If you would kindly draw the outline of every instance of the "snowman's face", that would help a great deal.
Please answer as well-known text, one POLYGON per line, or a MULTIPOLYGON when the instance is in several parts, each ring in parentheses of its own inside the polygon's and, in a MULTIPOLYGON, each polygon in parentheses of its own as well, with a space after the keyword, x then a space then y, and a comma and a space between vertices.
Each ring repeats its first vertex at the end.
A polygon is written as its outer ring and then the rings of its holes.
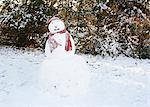
POLYGON ((59 20, 52 20, 50 24, 48 26, 49 31, 53 34, 61 31, 65 29, 65 26, 63 21, 59 20))

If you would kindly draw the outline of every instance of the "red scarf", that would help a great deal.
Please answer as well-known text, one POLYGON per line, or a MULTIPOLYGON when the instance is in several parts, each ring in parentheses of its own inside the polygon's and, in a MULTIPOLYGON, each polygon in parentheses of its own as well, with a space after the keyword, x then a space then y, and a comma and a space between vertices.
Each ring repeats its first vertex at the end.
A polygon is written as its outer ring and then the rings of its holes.
MULTIPOLYGON (((60 33, 60 34, 65 33, 66 34, 66 44, 65 44, 65 49, 66 51, 71 51, 72 50, 72 44, 71 44, 71 40, 70 40, 70 33, 65 29, 59 32, 57 32, 57 33, 60 33)), ((49 40, 49 43, 53 51, 55 48, 57 48, 58 46, 61 46, 61 44, 58 43, 56 40, 54 40, 52 37, 54 34, 49 33, 49 37, 48 40, 49 40)), ((56 34, 56 33, 55 34, 56 34)))
POLYGON ((71 51, 72 49, 72 44, 70 38, 70 34, 66 29, 66 41, 65 50, 67 51, 71 51))

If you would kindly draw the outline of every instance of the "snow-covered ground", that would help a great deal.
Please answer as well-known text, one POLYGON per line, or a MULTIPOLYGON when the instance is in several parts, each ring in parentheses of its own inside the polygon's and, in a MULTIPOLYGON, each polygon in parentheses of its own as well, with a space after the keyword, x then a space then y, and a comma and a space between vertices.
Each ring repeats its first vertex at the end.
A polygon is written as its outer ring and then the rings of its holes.
POLYGON ((91 76, 88 92, 86 95, 70 96, 53 95, 47 94, 43 92, 37 87, 38 73, 37 73, 40 67, 41 62, 44 60, 44 54, 39 51, 28 52, 30 51, 22 51, 10 48, 0 47, 0 107, 150 107, 150 60, 141 60, 124 57, 119 57, 115 59, 107 57, 108 58, 102 58, 99 56, 94 57, 89 55, 82 55, 87 62, 88 62, 88 66, 90 71, 90 78, 91 76))

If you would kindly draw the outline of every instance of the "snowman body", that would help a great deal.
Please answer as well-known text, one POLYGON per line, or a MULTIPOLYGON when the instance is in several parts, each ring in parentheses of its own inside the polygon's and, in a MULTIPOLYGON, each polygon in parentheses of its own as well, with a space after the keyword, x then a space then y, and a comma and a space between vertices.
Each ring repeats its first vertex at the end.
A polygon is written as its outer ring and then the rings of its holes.
POLYGON ((47 58, 42 62, 41 67, 39 74, 39 78, 40 88, 42 92, 47 94, 59 96, 77 96, 84 95, 89 92, 90 75, 86 63, 83 58, 77 55, 72 55, 70 54, 66 55, 66 53, 63 57, 57 56, 54 55, 56 54, 52 54, 52 56, 47 58))
POLYGON ((71 35, 70 38, 72 45, 72 50, 70 51, 65 51, 66 37, 66 33, 61 33, 63 34, 57 33, 53 35, 52 38, 56 40, 56 41, 61 45, 59 46, 55 49, 54 50, 50 48, 52 47, 50 46, 51 44, 49 42, 49 38, 46 42, 45 47, 45 56, 49 57, 53 54, 55 53, 55 55, 58 54, 56 55, 60 55, 60 53, 73 54, 75 53, 75 48, 74 41, 71 35))
POLYGON ((88 67, 87 67, 86 63, 82 57, 74 54, 75 50, 75 47, 73 39, 70 35, 70 39, 72 48, 71 49, 73 50, 67 51, 65 50, 66 44, 66 33, 68 33, 64 30, 65 28, 64 23, 60 20, 61 21, 52 20, 48 27, 52 35, 49 38, 46 42, 45 51, 45 55, 48 56, 44 58, 46 59, 42 62, 39 74, 39 77, 40 89, 45 92, 50 94, 61 95, 59 96, 79 95, 87 92, 88 87, 90 78, 89 75, 88 67), (52 40, 56 40, 55 41, 57 45, 54 49, 51 49, 51 43, 48 43, 52 40))

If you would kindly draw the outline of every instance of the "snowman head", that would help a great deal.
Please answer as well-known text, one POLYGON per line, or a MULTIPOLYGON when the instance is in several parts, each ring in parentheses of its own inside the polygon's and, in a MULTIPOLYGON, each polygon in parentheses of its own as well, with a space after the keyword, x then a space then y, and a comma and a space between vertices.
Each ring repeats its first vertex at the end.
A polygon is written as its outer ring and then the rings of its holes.
POLYGON ((57 17, 53 16, 55 17, 53 17, 47 22, 49 23, 48 28, 51 34, 54 34, 62 31, 65 30, 65 25, 63 21, 57 17))

